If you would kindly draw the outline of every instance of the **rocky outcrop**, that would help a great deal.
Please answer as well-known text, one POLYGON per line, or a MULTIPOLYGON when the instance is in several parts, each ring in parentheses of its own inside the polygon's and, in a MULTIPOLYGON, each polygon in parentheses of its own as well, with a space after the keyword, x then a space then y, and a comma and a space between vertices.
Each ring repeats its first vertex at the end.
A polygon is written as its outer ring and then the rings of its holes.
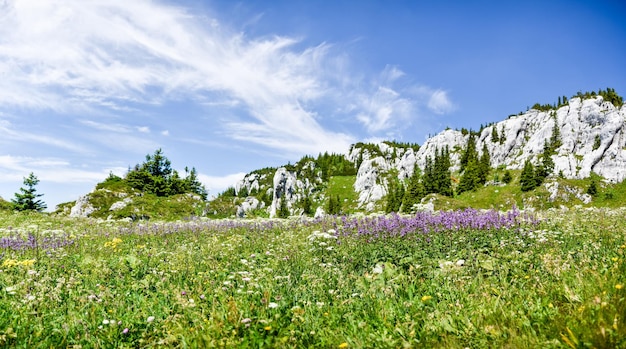
MULTIPOLYGON (((284 199, 287 208, 292 215, 297 213, 296 210, 296 203, 306 196, 310 196, 315 187, 321 183, 321 179, 319 176, 315 177, 312 182, 309 178, 298 179, 297 173, 288 170, 284 167, 280 167, 275 173, 273 181, 273 193, 272 202, 269 208, 270 217, 276 217, 277 214, 284 199)), ((310 171, 314 170, 314 163, 310 162, 305 167, 310 171)))
POLYGON ((254 210, 261 209, 265 207, 265 203, 252 196, 248 196, 242 204, 237 207, 237 210, 236 215, 238 218, 242 218, 246 217, 247 213, 254 210))
POLYGON ((70 210, 70 217, 87 217, 96 210, 91 204, 89 200, 90 199, 89 194, 80 196, 70 210))
POLYGON ((116 211, 124 208, 133 201, 132 200, 131 198, 123 198, 125 199, 113 203, 109 209, 111 211, 116 211))

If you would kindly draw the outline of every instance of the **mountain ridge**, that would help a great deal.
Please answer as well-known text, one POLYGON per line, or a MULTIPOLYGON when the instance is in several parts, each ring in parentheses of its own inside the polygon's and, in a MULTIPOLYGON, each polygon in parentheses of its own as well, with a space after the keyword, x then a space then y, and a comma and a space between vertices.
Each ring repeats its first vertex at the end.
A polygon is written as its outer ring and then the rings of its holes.
MULTIPOLYGON (((556 183, 555 179, 580 180, 597 176, 606 183, 618 183, 626 178, 626 110, 621 99, 611 88, 597 93, 579 93, 568 100, 565 96, 553 105, 536 104, 527 111, 481 127, 479 131, 446 129, 426 140, 423 145, 390 141, 354 144, 343 154, 319 154, 317 158, 305 156, 296 163, 274 168, 269 167, 250 172, 233 186, 205 205, 194 199, 192 209, 179 211, 191 215, 199 213, 211 217, 283 217, 291 215, 310 215, 335 214, 341 212, 369 212, 386 209, 384 199, 404 194, 410 189, 412 178, 424 174, 437 158, 445 153, 447 166, 444 176, 452 190, 457 190, 466 171, 461 168, 471 139, 477 158, 487 151, 492 174, 487 182, 480 185, 503 185, 501 178, 507 172, 512 172, 516 180, 513 185, 517 185, 519 173, 528 162, 540 169, 546 161, 551 163, 546 175, 548 181, 543 188, 550 201, 566 194, 558 192, 564 190, 581 203, 589 203, 591 197, 578 188, 556 183)), ((132 207, 134 202, 145 195, 138 193, 117 193, 113 190, 101 204, 108 207, 94 207, 89 197, 103 196, 105 188, 99 188, 56 211, 79 216, 90 216, 94 211, 113 213, 114 219, 131 212, 134 219, 143 208, 132 207)), ((432 208, 433 197, 421 193, 417 205, 432 208)), ((144 199, 141 205, 149 205, 144 199)), ((180 196, 178 202, 185 201, 180 196)))

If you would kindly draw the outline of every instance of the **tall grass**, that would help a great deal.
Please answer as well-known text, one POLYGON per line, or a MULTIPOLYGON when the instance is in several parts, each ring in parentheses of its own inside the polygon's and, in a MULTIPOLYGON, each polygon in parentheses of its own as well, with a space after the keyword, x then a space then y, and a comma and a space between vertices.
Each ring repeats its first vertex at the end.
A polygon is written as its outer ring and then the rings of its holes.
POLYGON ((26 216, 11 214, 0 217, 0 236, 6 243, 0 245, 0 346, 21 348, 54 347, 321 347, 454 347, 535 347, 626 347, 626 262, 626 229, 622 221, 625 210, 548 211, 538 221, 516 213, 508 225, 510 215, 493 212, 464 211, 410 217, 396 216, 307 220, 195 221, 141 224, 87 220, 73 220, 35 215, 26 216), (434 221, 436 229, 420 230, 434 221), (484 221, 497 222, 491 225, 477 224, 484 221))

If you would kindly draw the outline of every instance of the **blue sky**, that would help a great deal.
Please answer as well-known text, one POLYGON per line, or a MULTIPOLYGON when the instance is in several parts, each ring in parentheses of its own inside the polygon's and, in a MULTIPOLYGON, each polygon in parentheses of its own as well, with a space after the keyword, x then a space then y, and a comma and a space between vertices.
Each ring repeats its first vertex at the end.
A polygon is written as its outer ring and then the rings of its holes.
POLYGON ((284 1, 48 0, 0 0, 0 195, 9 201, 31 171, 41 179, 38 188, 49 208, 88 192, 111 172, 120 175, 160 147, 178 170, 194 165, 213 196, 253 169, 296 161, 303 155, 324 152, 346 152, 353 142, 390 139, 419 143, 447 127, 476 129, 483 123, 499 121, 536 103, 554 103, 559 96, 612 87, 621 95, 626 94, 626 4, 621 1, 284 1))

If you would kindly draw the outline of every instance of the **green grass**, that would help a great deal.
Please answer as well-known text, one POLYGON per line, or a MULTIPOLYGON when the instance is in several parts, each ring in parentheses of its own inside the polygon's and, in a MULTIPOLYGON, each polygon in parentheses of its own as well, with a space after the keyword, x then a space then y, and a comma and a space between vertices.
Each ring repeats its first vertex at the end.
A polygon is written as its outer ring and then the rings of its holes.
POLYGON ((338 195, 341 201, 342 207, 342 211, 345 213, 351 213, 355 212, 358 204, 358 194, 354 190, 354 184, 357 176, 332 176, 329 180, 328 186, 326 192, 326 197, 334 197, 338 195))
POLYGON ((245 347, 323 348, 344 347, 549 348, 580 347, 613 348, 626 347, 626 231, 623 219, 625 211, 574 210, 549 216, 537 229, 484 231, 471 230, 369 241, 357 238, 343 238, 339 241, 308 238, 314 230, 327 231, 333 222, 303 225, 296 220, 276 220, 272 229, 260 230, 261 220, 227 229, 199 229, 197 223, 147 224, 70 219, 36 214, 0 214, 0 236, 32 234, 41 238, 66 234, 75 244, 51 251, 0 249, 0 347, 30 348, 69 347, 245 347), (453 265, 460 259, 466 260, 463 266, 453 265))

